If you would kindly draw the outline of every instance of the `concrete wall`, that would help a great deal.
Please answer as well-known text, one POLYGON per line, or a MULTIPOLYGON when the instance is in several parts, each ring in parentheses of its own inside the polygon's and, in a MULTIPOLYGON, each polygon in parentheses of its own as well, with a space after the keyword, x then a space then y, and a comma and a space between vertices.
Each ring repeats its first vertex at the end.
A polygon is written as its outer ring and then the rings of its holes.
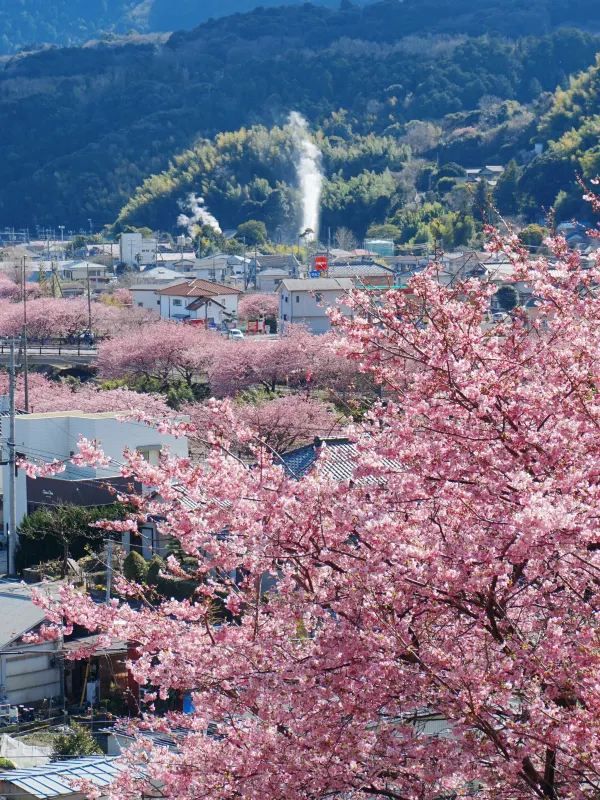
POLYGON ((16 645, 6 650, 26 651, 26 654, 16 654, 4 653, 0 655, 0 697, 3 703, 15 705, 41 704, 44 700, 48 701, 53 700, 56 708, 62 697, 62 677, 60 664, 58 658, 45 652, 40 653, 35 651, 52 649, 58 652, 57 643, 46 642, 39 645, 16 645))
POLYGON ((160 286, 157 286, 155 291, 145 290, 132 290, 133 303, 134 307, 140 307, 160 315, 160 297, 158 293, 160 286))

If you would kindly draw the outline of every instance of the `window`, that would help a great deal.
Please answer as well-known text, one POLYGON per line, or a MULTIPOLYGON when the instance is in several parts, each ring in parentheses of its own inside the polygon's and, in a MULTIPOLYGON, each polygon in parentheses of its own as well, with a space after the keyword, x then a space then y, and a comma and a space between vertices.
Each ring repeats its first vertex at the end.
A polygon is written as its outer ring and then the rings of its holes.
POLYGON ((182 306, 182 300, 178 298, 174 298, 173 301, 172 300, 174 306, 182 306))
POLYGON ((300 301, 300 295, 296 295, 296 303, 299 303, 300 301))
POLYGON ((284 296, 284 302, 287 303, 288 301, 288 296, 286 296, 288 295, 284 296))
POLYGON ((160 461, 161 445, 151 445, 147 446, 137 447, 137 452, 149 463, 154 466, 158 466, 160 461))
POLYGON ((138 302, 138 307, 143 307, 143 302, 138 302))
POLYGON ((283 320, 286 321, 287 321, 287 314, 284 314, 283 316, 283 320))

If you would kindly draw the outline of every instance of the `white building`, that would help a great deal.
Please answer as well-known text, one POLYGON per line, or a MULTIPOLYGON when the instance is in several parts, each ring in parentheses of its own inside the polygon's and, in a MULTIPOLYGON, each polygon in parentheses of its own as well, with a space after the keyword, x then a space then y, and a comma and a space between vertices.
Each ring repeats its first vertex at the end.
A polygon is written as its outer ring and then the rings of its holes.
POLYGON ((131 267, 141 267, 150 265, 154 266, 157 262, 157 257, 158 241, 154 238, 144 238, 141 233, 123 233, 120 237, 120 261, 125 264, 131 267))
POLYGON ((242 292, 233 287, 200 279, 195 279, 161 289, 158 294, 160 298, 160 314, 162 319, 192 322, 203 325, 208 328, 220 328, 236 320, 237 316, 239 298, 242 292))
POLYGON ((345 278, 288 279, 283 280, 280 284, 278 290, 280 302, 280 329, 283 333, 288 324, 303 324, 314 334, 322 334, 328 332, 331 326, 328 314, 328 309, 337 307, 344 315, 350 315, 350 309, 338 303, 346 293, 353 289, 353 284, 352 280, 345 278))
MULTIPOLYGON (((185 458, 188 454, 187 440, 160 433, 150 426, 134 421, 120 421, 116 413, 84 413, 80 411, 68 411, 17 416, 15 426, 16 451, 29 460, 49 462, 56 460, 67 463, 65 471, 51 478, 32 479, 27 477, 24 470, 18 470, 16 484, 16 523, 18 527, 26 515, 39 507, 63 505, 98 506, 111 504, 115 498, 106 487, 110 484, 122 489, 128 482, 121 478, 121 467, 124 449, 136 450, 153 463, 157 463, 162 450, 167 449, 174 455, 185 458), (80 437, 96 442, 110 460, 109 466, 95 468, 70 464, 70 459, 77 451, 77 444, 80 437)), ((8 464, 2 467, 2 485, 5 490, 8 485, 8 464)), ((3 431, 9 420, 4 415, 0 420, 3 431)))

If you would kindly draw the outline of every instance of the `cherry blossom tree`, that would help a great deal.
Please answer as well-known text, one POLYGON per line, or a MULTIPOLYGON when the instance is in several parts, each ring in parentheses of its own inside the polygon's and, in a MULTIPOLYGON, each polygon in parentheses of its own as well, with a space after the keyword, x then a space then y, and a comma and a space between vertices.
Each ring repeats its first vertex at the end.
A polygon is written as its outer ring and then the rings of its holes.
POLYGON ((279 305, 278 296, 274 294, 254 293, 256 294, 246 294, 240 300, 238 308, 238 317, 243 320, 252 320, 277 318, 279 310, 279 305))
MULTIPOLYGON (((486 322, 494 286, 471 279, 440 287, 433 268, 411 279, 407 291, 390 291, 379 307, 366 294, 353 296, 354 320, 338 320, 344 331, 343 354, 385 387, 389 396, 354 433, 357 451, 354 480, 340 484, 325 467, 332 455, 325 447, 315 470, 299 481, 291 478, 265 448, 256 444, 254 468, 248 468, 229 448, 228 440, 258 441, 251 426, 239 424, 232 403, 212 404, 216 424, 211 455, 203 467, 165 458, 159 468, 129 452, 125 474, 156 488, 157 496, 138 511, 165 519, 162 528, 196 564, 197 592, 193 601, 97 605, 74 590, 64 590, 61 607, 47 607, 52 623, 81 624, 100 634, 99 645, 128 638, 137 655, 130 668, 139 685, 155 687, 159 695, 192 690, 194 713, 149 718, 139 724, 165 732, 180 724, 188 730, 174 751, 142 743, 127 754, 132 766, 121 773, 113 797, 132 798, 159 785, 164 798, 235 800, 342 797, 405 800, 472 795, 510 800, 592 800, 600 790, 599 504, 600 494, 600 258, 587 270, 562 239, 553 242, 553 259, 530 261, 515 238, 503 243, 494 236, 491 247, 513 263, 515 277, 539 299, 534 319, 520 310, 494 326, 486 322), (215 627, 215 609, 224 599, 227 616, 215 627), (438 719, 433 736, 427 720, 438 719)), ((137 597, 144 590, 122 581, 120 591, 137 597)), ((173 557, 165 568, 174 576, 184 571, 173 557)))
POLYGON ((183 379, 189 386, 206 372, 215 352, 221 347, 221 337, 188 325, 164 321, 153 321, 118 336, 100 345, 98 357, 99 374, 105 378, 121 378, 126 377, 154 379, 160 382, 162 388, 166 388, 173 378, 183 379))
POLYGON ((254 386, 261 386, 268 391, 275 392, 278 386, 289 386, 299 390, 308 390, 320 388, 342 387, 346 389, 352 386, 358 372, 356 365, 338 354, 335 336, 313 336, 304 326, 288 326, 285 335, 272 340, 249 339, 242 342, 224 341, 216 351, 209 369, 209 378, 212 391, 219 397, 232 396, 239 392, 254 386))
MULTIPOLYGON (((319 400, 302 396, 287 395, 255 403, 245 403, 236 407, 234 414, 238 425, 242 425, 244 430, 251 429, 257 438, 274 454, 283 454, 295 447, 312 442, 316 437, 323 438, 334 436, 341 430, 344 418, 330 406, 319 400)), ((214 428, 215 407, 212 403, 190 404, 181 410, 188 417, 193 428, 188 430, 188 437, 203 440, 207 430, 214 428)))
MULTIPOLYGON (((61 411, 80 411, 88 413, 109 412, 129 412, 138 414, 142 412, 156 418, 160 418, 172 413, 161 396, 146 393, 142 394, 123 388, 111 390, 103 390, 92 384, 70 385, 62 381, 53 381, 40 374, 32 372, 28 375, 29 408, 25 409, 24 379, 22 375, 17 376, 15 399, 17 409, 34 413, 41 413, 61 411)), ((8 377, 6 373, 0 373, 0 394, 4 395, 8 394, 8 377)))

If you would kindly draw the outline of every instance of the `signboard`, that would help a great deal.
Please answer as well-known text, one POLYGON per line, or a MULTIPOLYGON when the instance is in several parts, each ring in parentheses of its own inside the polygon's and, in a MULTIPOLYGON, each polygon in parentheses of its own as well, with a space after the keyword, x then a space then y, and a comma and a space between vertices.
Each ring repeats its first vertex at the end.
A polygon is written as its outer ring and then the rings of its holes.
POLYGON ((309 272, 310 279, 311 278, 318 278, 320 274, 319 271, 315 270, 313 270, 309 272))
POLYGON ((328 270, 328 258, 325 254, 324 256, 315 256, 314 266, 315 270, 321 272, 328 270))

